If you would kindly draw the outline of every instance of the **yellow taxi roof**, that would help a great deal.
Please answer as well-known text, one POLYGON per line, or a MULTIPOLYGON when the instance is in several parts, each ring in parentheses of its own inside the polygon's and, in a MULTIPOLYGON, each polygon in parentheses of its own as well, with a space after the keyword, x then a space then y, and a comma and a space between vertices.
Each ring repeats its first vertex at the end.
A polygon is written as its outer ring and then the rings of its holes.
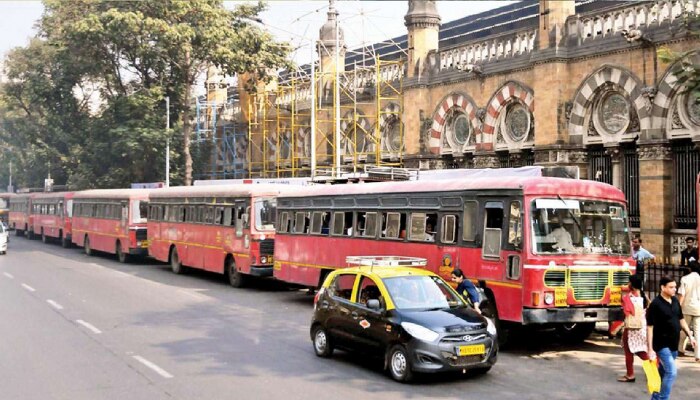
POLYGON ((421 268, 409 267, 403 267, 364 266, 345 268, 337 271, 355 273, 361 272, 366 274, 373 275, 379 278, 390 278, 404 276, 436 276, 433 272, 421 268))

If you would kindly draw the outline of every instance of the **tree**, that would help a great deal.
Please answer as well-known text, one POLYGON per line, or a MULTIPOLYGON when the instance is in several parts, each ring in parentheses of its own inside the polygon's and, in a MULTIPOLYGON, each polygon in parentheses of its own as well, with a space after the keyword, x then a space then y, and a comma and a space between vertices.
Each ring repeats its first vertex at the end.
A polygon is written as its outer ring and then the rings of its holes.
MULTIPOLYGON (((657 53, 660 60, 668 64, 678 63, 672 72, 680 82, 684 82, 684 91, 695 98, 696 104, 700 104, 700 65, 694 63, 691 56, 698 51, 696 49, 684 52, 675 52, 667 47, 661 47, 657 53)), ((700 14, 692 12, 684 12, 683 19, 683 25, 688 34, 697 38, 700 37, 700 14)))

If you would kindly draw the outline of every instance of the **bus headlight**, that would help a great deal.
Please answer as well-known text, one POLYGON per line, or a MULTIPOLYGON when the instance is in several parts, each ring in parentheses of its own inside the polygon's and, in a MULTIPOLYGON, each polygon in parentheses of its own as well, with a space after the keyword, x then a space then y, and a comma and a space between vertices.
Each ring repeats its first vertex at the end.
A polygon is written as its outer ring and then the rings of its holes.
POLYGON ((544 297, 544 303, 547 305, 552 305, 554 302, 554 293, 550 292, 545 292, 544 297))
POLYGON ((260 260, 261 264, 267 264, 268 261, 267 256, 261 256, 260 260))
POLYGON ((434 342, 439 336, 439 334, 429 329, 417 324, 408 322, 402 322, 401 325, 403 329, 416 339, 428 342, 434 342))

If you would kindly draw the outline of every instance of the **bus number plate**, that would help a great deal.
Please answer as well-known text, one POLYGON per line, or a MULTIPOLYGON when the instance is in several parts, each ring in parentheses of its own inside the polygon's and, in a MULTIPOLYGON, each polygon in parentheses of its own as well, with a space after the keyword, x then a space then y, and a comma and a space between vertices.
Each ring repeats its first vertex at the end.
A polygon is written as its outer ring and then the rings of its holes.
POLYGON ((563 288, 559 289, 555 289, 555 306, 558 307, 563 307, 567 306, 567 290, 566 288, 563 288))
POLYGON ((610 305, 620 305, 622 304, 621 297, 621 288, 611 288, 610 291, 610 305))
POLYGON ((485 353, 485 345, 483 344, 477 344, 479 345, 475 345, 459 346, 458 348, 458 352, 457 352, 459 356, 482 355, 485 353))

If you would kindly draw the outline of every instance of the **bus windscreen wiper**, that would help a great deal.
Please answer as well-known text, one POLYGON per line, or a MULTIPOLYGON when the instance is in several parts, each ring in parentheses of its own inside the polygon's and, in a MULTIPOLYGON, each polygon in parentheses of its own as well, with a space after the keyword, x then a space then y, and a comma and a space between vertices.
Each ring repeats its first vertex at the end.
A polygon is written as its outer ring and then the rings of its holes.
POLYGON ((562 195, 557 194, 557 198, 564 204, 565 208, 568 213, 572 218, 576 225, 582 235, 584 235, 584 233, 581 227, 579 222, 571 211, 568 207, 565 201, 561 196, 562 195))

